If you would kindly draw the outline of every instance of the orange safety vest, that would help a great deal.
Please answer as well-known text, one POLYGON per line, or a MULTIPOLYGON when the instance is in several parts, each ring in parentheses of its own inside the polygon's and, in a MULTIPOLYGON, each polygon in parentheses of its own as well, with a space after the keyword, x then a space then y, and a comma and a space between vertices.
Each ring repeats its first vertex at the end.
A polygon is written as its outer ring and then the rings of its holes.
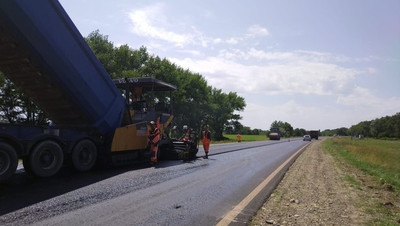
POLYGON ((149 131, 149 137, 148 135, 149 141, 149 143, 154 145, 157 146, 158 146, 158 144, 160 140, 160 130, 158 128, 154 128, 154 129, 149 131))
POLYGON ((154 163, 158 162, 157 161, 157 159, 158 145, 161 138, 160 135, 160 131, 158 128, 154 128, 154 129, 149 131, 149 137, 148 135, 149 140, 151 156, 150 157, 150 161, 154 163))
POLYGON ((205 152, 208 153, 209 149, 209 147, 211 139, 211 134, 209 130, 205 131, 203 131, 203 147, 205 152))
POLYGON ((186 133, 185 134, 184 139, 183 137, 183 141, 189 141, 190 129, 191 128, 188 128, 186 133))

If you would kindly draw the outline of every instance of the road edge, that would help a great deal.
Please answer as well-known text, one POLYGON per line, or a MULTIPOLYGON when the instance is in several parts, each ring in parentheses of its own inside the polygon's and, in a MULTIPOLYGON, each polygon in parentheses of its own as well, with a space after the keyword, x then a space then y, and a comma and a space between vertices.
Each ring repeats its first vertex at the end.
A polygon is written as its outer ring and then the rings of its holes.
POLYGON ((256 210, 255 212, 262 206, 264 202, 278 185, 284 176, 287 171, 301 153, 308 147, 310 143, 307 143, 293 154, 283 163, 279 166, 274 171, 240 202, 230 211, 220 219, 216 225, 218 226, 237 225, 242 225, 247 223, 253 216, 254 210, 256 210), (252 212, 250 214, 245 212, 252 212))

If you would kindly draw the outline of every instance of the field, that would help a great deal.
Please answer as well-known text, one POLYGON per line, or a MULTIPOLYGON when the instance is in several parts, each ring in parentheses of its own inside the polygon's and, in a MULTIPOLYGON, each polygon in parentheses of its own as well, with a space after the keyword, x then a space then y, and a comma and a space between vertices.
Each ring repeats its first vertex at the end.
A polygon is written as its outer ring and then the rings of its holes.
POLYGON ((362 199, 355 203, 355 206, 363 210, 364 214, 368 218, 367 225, 398 225, 400 218, 399 192, 400 188, 400 141, 394 141, 371 139, 359 139, 353 140, 349 137, 326 139, 323 143, 323 149, 337 159, 340 167, 344 169, 343 180, 349 183, 351 187, 355 188, 359 191, 358 196, 362 199))
POLYGON ((379 181, 390 184, 398 190, 400 187, 400 141, 394 141, 371 139, 359 139, 353 140, 348 137, 343 138, 338 138, 328 139, 324 144, 325 149, 331 153, 344 159, 352 165, 373 176, 379 181))
MULTIPOLYGON (((241 135, 241 140, 242 142, 253 141, 258 141, 269 140, 265 134, 260 134, 262 135, 241 135)), ((224 134, 224 137, 230 139, 225 142, 237 142, 237 134, 224 134)))

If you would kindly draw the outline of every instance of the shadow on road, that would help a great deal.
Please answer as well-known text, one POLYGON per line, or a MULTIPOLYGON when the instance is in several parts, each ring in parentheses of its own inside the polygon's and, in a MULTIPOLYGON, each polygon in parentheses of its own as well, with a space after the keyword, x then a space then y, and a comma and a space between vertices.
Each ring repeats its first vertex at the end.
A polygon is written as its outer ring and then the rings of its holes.
MULTIPOLYGON (((17 171, 10 181, 0 184, 0 216, 4 215, 29 206, 55 197, 81 188, 133 170, 148 168, 150 164, 141 164, 134 166, 129 166, 109 167, 106 169, 96 169, 89 172, 77 172, 67 167, 63 168, 56 176, 45 178, 39 178, 25 173, 23 169, 17 171)), ((161 161, 155 168, 165 168, 185 163, 187 163, 182 161, 161 161)))
MULTIPOLYGON (((114 168, 109 167, 105 169, 98 169, 88 172, 75 172, 69 168, 64 168, 55 176, 47 178, 39 178, 30 176, 22 170, 16 173, 10 181, 5 183, 0 184, 0 216, 10 213, 43 201, 50 199, 87 186, 133 170, 148 168, 149 164, 140 164, 142 165, 128 166, 122 166, 114 168)), ((212 156, 230 152, 237 151, 260 146, 265 146, 280 143, 282 142, 266 143, 262 143, 250 146, 246 143, 242 143, 239 145, 235 144, 231 147, 220 145, 222 146, 215 146, 212 150, 209 161, 213 161, 212 156)), ((159 162, 155 167, 160 169, 185 164, 191 165, 205 156, 200 152, 195 160, 190 161, 174 160, 167 160, 159 162)))

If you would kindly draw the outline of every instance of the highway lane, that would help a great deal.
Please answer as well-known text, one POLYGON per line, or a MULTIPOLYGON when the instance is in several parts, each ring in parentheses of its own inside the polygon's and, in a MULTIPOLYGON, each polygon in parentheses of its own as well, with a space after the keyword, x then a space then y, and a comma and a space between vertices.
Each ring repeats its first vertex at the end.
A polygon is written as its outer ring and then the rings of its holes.
MULTIPOLYGON (((230 143, 216 144, 212 145, 212 150, 211 155, 213 155, 225 153, 233 151, 236 151, 249 148, 255 147, 266 146, 280 143, 293 141, 297 140, 301 140, 303 138, 294 138, 290 139, 272 140, 261 141, 247 142, 234 143, 230 143)), ((197 156, 200 157, 204 156, 204 151, 201 145, 200 146, 197 156)))
MULTIPOLYGON (((155 168, 124 169, 115 171, 107 172, 105 178, 99 175, 105 172, 96 172, 83 175, 69 175, 51 179, 49 183, 44 180, 35 186, 28 184, 27 189, 33 193, 19 192, 26 197, 68 186, 75 182, 79 184, 88 179, 92 181, 81 185, 39 200, 21 208, 17 208, 0 216, 0 224, 13 224, 64 225, 93 224, 102 225, 213 225, 237 204, 253 189, 293 153, 307 143, 300 140, 292 140, 281 142, 273 141, 212 145, 211 150, 212 154, 208 160, 200 158, 187 164, 180 161, 168 161, 162 162, 155 168), (231 152, 225 151, 238 150, 231 152)), ((7 199, 0 193, 0 208, 7 199)), ((253 209, 246 213, 250 216, 257 209, 253 209)), ((18 199, 18 194, 10 194, 14 199, 18 199)), ((204 154, 201 147, 198 155, 204 154)))

